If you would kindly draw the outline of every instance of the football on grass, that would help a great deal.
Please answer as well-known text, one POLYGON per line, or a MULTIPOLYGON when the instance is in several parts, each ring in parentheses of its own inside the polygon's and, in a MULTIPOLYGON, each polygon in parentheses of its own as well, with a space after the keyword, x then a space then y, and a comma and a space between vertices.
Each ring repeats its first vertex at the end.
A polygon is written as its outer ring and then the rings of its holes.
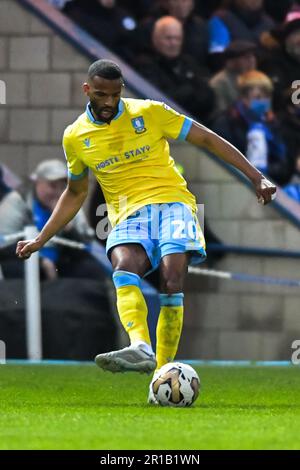
POLYGON ((195 401, 199 395, 200 381, 199 377, 196 371, 189 365, 177 362, 173 362, 164 365, 155 373, 150 386, 151 387, 155 398, 161 406, 186 407, 191 406, 195 401))

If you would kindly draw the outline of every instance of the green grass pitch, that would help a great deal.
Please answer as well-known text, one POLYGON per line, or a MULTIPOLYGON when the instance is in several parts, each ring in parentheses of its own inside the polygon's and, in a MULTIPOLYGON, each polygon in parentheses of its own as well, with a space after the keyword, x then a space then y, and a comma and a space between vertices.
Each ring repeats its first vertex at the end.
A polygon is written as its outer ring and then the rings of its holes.
POLYGON ((196 367, 202 383, 200 396, 192 408, 181 409, 152 406, 146 404, 149 377, 133 373, 121 374, 104 373, 93 365, 21 365, 10 364, 0 366, 1 387, 0 402, 0 449, 128 449, 165 450, 177 449, 300 449, 299 431, 300 415, 300 367, 214 367, 208 366, 196 367))

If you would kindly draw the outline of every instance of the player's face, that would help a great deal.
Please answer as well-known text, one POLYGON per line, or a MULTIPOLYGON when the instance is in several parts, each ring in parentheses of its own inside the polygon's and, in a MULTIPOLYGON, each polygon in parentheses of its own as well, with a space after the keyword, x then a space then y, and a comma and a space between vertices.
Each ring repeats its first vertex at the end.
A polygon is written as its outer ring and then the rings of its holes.
POLYGON ((114 118, 118 111, 118 105, 120 100, 123 83, 121 79, 108 80, 98 76, 96 76, 88 82, 83 84, 83 89, 85 93, 89 98, 93 112, 98 119, 105 122, 110 122, 114 118))

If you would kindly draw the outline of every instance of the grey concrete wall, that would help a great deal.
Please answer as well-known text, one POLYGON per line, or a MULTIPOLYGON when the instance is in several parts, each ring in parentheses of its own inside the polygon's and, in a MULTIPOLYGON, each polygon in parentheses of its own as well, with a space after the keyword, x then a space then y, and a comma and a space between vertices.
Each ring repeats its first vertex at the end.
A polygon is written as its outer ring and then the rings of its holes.
MULTIPOLYGON (((39 20, 20 6, 16 0, 0 0, 0 79, 7 83, 7 105, 0 105, 0 159, 24 178, 42 158, 63 158, 61 139, 64 128, 82 112, 86 101, 80 88, 90 62, 39 20)), ((189 275, 187 283, 185 301, 186 308, 185 323, 178 357, 221 359, 262 359, 274 360, 291 358, 291 341, 300 338, 300 289, 268 286, 211 279, 189 275)), ((184 143, 172 144, 172 155, 184 165, 190 189, 196 194, 199 203, 204 203, 206 216, 211 227, 223 241, 231 244, 300 250, 299 231, 283 218, 271 207, 264 208, 257 204, 254 194, 199 150, 184 143)), ((215 268, 277 277, 300 278, 299 261, 230 255, 217 264, 215 268)), ((134 96, 128 89, 127 96, 134 96)))

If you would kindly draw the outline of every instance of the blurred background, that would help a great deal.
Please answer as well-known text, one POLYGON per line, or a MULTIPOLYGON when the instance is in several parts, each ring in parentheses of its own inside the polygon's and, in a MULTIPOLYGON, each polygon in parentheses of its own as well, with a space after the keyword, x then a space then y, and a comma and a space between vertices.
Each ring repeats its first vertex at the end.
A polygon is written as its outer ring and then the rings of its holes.
MULTIPOLYGON (((66 171, 61 143, 63 131, 84 109, 86 98, 80 89, 90 63, 99 58, 109 58, 119 63, 124 73, 127 97, 158 99, 165 102, 211 128, 238 147, 251 162, 279 186, 277 201, 266 207, 259 206, 248 182, 237 172, 201 149, 179 142, 171 143, 171 153, 199 204, 205 204, 205 231, 208 247, 208 261, 201 267, 217 271, 216 275, 189 274, 186 285, 184 327, 178 358, 241 360, 290 360, 292 342, 300 337, 300 293, 299 288, 300 228, 300 2, 289 0, 160 0, 155 1, 97 0, 0 0, 0 339, 5 341, 8 358, 25 358, 30 356, 28 342, 28 305, 26 317, 25 274, 24 263, 14 257, 15 243, 25 226, 32 225, 39 231, 48 219, 66 183, 66 171), (236 280, 226 280, 217 274, 223 271, 250 275, 254 277, 232 276, 236 280)), ((95 354, 126 344, 114 306, 114 292, 104 248, 105 240, 98 241, 94 231, 101 218, 96 213, 97 207, 105 201, 91 176, 89 197, 84 208, 60 235, 67 243, 51 243, 40 252, 39 259, 42 326, 42 355, 46 358, 92 360, 95 354)), ((143 285, 149 308, 149 324, 154 338, 158 301, 158 274, 143 285)))

